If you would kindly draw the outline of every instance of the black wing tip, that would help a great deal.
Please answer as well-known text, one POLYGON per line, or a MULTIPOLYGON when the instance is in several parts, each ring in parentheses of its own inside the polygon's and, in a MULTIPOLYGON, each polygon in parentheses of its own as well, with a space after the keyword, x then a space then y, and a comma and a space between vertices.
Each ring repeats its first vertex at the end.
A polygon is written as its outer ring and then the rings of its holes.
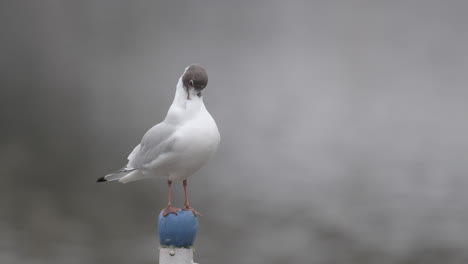
POLYGON ((96 182, 98 183, 103 182, 107 182, 107 180, 103 177, 99 177, 101 178, 98 178, 96 182))

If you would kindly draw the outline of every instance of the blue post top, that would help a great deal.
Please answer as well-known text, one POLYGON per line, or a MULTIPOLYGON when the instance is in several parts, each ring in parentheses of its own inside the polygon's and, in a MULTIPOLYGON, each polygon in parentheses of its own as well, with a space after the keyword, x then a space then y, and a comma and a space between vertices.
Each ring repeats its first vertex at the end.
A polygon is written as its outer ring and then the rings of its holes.
POLYGON ((184 211, 180 210, 177 215, 171 213, 166 216, 162 215, 163 211, 159 214, 158 221, 158 229, 160 240, 161 246, 165 246, 185 248, 193 246, 198 229, 198 218, 190 211, 184 211))

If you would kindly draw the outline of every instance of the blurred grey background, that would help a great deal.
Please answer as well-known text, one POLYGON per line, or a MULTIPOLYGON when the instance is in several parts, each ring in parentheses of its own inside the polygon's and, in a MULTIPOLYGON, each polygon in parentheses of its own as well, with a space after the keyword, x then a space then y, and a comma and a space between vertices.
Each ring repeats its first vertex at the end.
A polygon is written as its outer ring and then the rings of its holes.
MULTIPOLYGON (((61 1, 1 1, 0 12, 0 172, 0 264, 158 263, 157 215, 167 202, 165 181, 146 181, 129 184, 95 184, 96 178, 124 166, 127 156, 147 129, 163 120, 173 98, 177 81, 186 66, 196 62, 205 66, 210 78, 204 101, 218 124, 223 139, 215 159, 190 179, 192 205, 203 214, 194 260, 200 263, 313 263, 328 264, 403 263, 468 263, 468 103, 468 3, 464 1, 61 1)), ((180 184, 176 189, 176 205, 183 205, 183 195, 180 184)))

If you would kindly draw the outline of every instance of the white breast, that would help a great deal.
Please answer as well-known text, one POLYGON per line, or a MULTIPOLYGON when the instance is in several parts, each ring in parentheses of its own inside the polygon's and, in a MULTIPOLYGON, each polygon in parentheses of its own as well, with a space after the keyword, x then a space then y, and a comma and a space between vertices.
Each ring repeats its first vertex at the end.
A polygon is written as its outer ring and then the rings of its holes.
POLYGON ((183 180, 189 177, 203 166, 213 155, 216 151, 220 140, 220 135, 218 129, 214 120, 208 112, 204 108, 196 117, 185 123, 177 129, 175 136, 176 140, 173 146, 171 160, 174 162, 168 168, 169 180, 183 180))

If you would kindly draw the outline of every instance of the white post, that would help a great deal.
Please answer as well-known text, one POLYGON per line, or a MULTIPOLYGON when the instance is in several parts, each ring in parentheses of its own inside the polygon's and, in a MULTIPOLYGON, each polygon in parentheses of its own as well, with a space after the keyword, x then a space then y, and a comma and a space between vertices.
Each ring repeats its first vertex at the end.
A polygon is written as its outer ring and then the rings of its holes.
POLYGON ((159 263, 162 264, 194 264, 193 259, 193 249, 191 248, 176 248, 164 247, 160 247, 159 263))

